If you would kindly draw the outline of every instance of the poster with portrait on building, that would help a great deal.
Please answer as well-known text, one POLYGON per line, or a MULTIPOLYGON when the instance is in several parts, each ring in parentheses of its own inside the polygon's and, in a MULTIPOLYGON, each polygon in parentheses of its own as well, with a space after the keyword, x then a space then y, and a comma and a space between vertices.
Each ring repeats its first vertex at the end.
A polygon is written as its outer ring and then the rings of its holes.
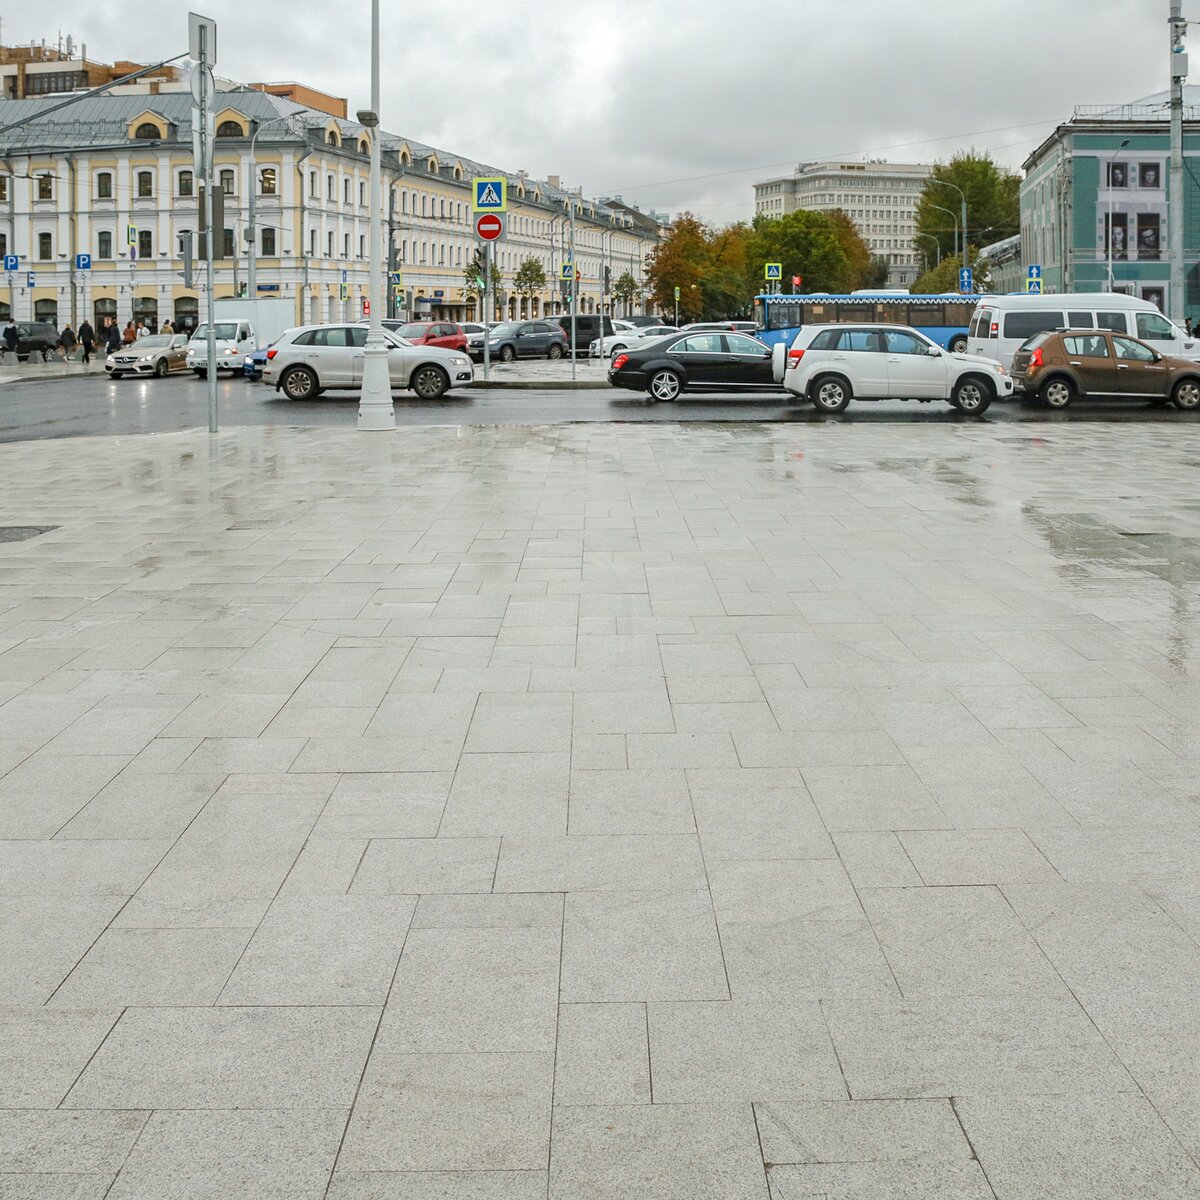
POLYGON ((1159 190, 1162 185, 1162 165, 1157 162, 1142 162, 1139 167, 1138 186, 1144 190, 1159 190))
POLYGON ((1137 259, 1142 260, 1158 260, 1161 256, 1161 221, 1159 213, 1138 213, 1137 218, 1137 259))
POLYGON ((1115 260, 1122 261, 1128 259, 1128 218, 1125 212, 1105 213, 1103 239, 1101 249, 1102 254, 1109 254, 1115 260))

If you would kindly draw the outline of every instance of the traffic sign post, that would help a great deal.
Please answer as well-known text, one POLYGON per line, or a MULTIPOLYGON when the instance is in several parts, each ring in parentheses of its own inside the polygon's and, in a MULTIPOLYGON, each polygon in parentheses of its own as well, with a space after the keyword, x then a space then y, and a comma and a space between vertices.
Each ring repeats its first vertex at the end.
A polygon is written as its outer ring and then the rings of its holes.
POLYGON ((973 270, 970 268, 961 268, 959 271, 959 290, 961 294, 972 294, 974 290, 973 275, 973 270))
POLYGON ((783 277, 782 268, 782 264, 777 262, 773 263, 769 262, 764 264, 764 280, 771 281, 781 282, 783 277))
POLYGON ((507 177, 477 177, 473 179, 473 213, 504 213, 507 209, 507 177))
POLYGON ((1042 281, 1042 268, 1040 264, 1030 264, 1027 269, 1026 290, 1028 294, 1042 294, 1043 290, 1042 281))
POLYGON ((486 243, 492 243, 503 239, 506 235, 506 223, 503 217, 494 213, 482 213, 475 219, 475 236, 486 243))
POLYGON ((679 303, 681 295, 681 288, 678 286, 674 286, 674 297, 675 305, 674 322, 677 327, 679 323, 679 303))

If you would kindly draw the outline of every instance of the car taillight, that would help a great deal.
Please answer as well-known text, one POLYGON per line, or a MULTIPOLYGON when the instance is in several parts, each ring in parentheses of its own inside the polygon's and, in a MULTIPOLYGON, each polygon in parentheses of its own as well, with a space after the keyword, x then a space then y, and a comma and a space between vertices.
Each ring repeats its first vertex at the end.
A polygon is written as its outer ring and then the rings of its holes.
POLYGON ((991 323, 989 337, 999 337, 999 323, 991 323))
POLYGON ((797 367, 804 355, 805 349, 789 349, 787 358, 786 369, 791 369, 797 367))
POLYGON ((1044 366, 1043 353, 1040 347, 1032 352, 1029 366, 1031 370, 1040 368, 1044 366))
POLYGON ((267 360, 273 360, 277 353, 277 350, 273 348, 267 350, 266 354, 267 360))
POLYGON ((628 363, 629 359, 628 354, 620 354, 612 363, 612 370, 616 371, 621 369, 628 363))

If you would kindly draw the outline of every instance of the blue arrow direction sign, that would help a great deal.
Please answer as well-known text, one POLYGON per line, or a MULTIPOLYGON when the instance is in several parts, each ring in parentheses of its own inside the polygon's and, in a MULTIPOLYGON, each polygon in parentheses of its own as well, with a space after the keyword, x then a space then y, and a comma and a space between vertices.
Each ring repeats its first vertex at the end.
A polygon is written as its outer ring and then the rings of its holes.
POLYGON ((959 288, 961 293, 965 294, 969 294, 973 292, 973 270, 970 268, 962 268, 959 272, 959 288))
POLYGON ((5 255, 3 261, 3 269, 7 272, 16 272, 19 268, 19 259, 17 255, 5 255))
POLYGON ((90 253, 80 253, 76 255, 75 262, 76 269, 80 271, 85 271, 90 270, 92 266, 92 262, 90 253))
POLYGON ((1027 269, 1027 279, 1040 280, 1042 277, 1042 268, 1040 264, 1030 264, 1027 269))

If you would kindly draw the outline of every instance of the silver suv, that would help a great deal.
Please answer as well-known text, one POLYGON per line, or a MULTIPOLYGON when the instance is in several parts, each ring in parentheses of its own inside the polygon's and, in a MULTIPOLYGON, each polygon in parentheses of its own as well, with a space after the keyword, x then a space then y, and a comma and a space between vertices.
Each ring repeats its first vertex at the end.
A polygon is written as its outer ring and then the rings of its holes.
MULTIPOLYGON (((360 390, 368 326, 356 324, 306 326, 286 331, 268 351, 261 378, 294 401, 312 399, 326 390, 360 390)), ((471 361, 464 352, 412 344, 384 329, 392 390, 410 389, 423 399, 436 399, 453 387, 473 380, 471 361)))

